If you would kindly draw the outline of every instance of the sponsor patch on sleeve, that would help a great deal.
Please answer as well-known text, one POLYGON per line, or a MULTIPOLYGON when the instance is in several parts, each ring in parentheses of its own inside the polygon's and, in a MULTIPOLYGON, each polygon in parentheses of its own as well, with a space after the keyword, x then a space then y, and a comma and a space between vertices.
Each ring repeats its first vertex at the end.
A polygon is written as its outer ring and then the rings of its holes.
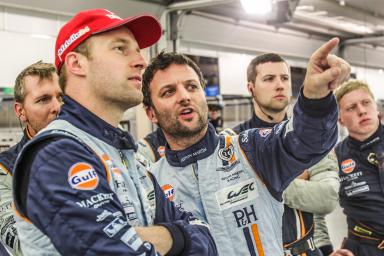
POLYGON ((99 177, 95 169, 89 164, 84 162, 80 162, 75 164, 73 164, 68 173, 68 181, 71 187, 75 189, 82 190, 91 190, 95 189, 98 185, 99 181, 99 177))
POLYGON ((127 245, 133 249, 135 251, 136 251, 142 246, 143 242, 134 229, 135 228, 130 228, 127 232, 126 231, 122 237, 121 236, 121 241, 122 241, 127 245))

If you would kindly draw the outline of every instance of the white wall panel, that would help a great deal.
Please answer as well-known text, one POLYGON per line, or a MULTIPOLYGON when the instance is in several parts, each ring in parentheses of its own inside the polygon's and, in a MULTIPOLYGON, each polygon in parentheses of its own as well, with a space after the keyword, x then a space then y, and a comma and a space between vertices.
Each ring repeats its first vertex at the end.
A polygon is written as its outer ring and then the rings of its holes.
POLYGON ((0 31, 0 54, 1 58, 0 65, 0 87, 13 87, 14 81, 18 73, 27 66, 39 60, 42 60, 46 62, 54 62, 54 50, 55 38, 38 38, 23 34, 0 31))

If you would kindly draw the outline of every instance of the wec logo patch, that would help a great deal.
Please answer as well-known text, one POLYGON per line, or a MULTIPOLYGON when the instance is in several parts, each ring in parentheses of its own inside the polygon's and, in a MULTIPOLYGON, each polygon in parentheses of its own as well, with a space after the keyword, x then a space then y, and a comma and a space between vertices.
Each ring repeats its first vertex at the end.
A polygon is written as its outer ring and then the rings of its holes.
POLYGON ((99 178, 96 172, 93 167, 89 164, 87 163, 81 162, 73 165, 70 169, 68 173, 68 181, 71 187, 75 189, 82 190, 91 190, 95 189, 98 185, 99 181, 99 178))
POLYGON ((352 172, 354 169, 356 165, 355 161, 352 159, 346 159, 348 160, 344 160, 341 164, 341 171, 347 174, 352 172))

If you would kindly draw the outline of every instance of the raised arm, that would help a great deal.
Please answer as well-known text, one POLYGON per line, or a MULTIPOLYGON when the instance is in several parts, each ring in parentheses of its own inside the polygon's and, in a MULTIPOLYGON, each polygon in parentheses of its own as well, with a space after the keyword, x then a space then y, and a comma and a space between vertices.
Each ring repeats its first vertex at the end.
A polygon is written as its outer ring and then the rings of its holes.
POLYGON ((331 91, 335 89, 345 81, 349 78, 350 72, 350 65, 344 60, 340 58, 335 55, 331 54, 332 50, 337 46, 339 42, 339 38, 333 38, 324 44, 313 53, 308 62, 306 75, 304 81, 304 85, 303 92, 304 96, 310 99, 318 99, 326 97, 329 93, 331 91))

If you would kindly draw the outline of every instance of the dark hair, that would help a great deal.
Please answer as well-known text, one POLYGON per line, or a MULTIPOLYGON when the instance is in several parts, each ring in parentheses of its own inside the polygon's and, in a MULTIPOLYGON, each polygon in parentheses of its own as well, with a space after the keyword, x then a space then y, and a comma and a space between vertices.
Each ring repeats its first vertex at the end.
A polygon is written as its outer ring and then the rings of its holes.
POLYGON ((57 72, 54 65, 50 63, 46 63, 41 61, 39 61, 27 67, 22 71, 19 73, 15 81, 14 90, 14 99, 16 102, 23 103, 26 95, 25 86, 25 78, 28 76, 37 76, 40 80, 47 79, 52 80, 53 78, 53 74, 57 72))
POLYGON ((248 66, 247 71, 247 81, 250 82, 255 82, 256 74, 257 76, 256 68, 258 65, 269 62, 275 63, 278 62, 283 62, 289 67, 285 60, 279 55, 274 53, 265 53, 267 54, 260 55, 256 57, 253 59, 252 60, 248 66))
POLYGON ((143 103, 145 107, 152 106, 151 94, 150 89, 150 84, 154 76, 157 71, 167 69, 171 64, 186 65, 190 67, 195 71, 199 78, 200 85, 204 88, 205 86, 205 82, 201 71, 197 64, 191 60, 191 59, 184 55, 179 53, 162 51, 160 54, 151 60, 151 62, 146 69, 142 77, 143 81, 142 89, 143 95, 143 103))

